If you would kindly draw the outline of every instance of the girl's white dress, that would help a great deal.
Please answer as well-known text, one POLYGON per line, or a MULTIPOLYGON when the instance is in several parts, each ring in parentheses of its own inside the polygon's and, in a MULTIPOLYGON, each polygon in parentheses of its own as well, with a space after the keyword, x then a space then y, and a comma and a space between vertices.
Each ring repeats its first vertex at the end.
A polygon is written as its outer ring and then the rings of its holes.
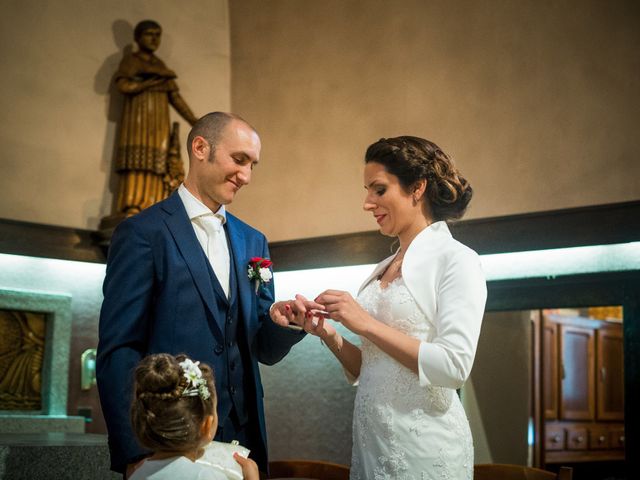
POLYGON ((194 462, 187 458, 182 456, 159 460, 145 460, 141 466, 131 475, 130 480, 228 480, 228 478, 224 473, 209 466, 194 462))
POLYGON ((237 451, 242 457, 247 457, 250 451, 236 442, 228 443, 212 441, 205 446, 203 455, 194 462, 183 456, 159 460, 146 459, 130 478, 130 480, 187 480, 191 479, 200 480, 242 480, 243 476, 241 467, 232 456, 237 451))

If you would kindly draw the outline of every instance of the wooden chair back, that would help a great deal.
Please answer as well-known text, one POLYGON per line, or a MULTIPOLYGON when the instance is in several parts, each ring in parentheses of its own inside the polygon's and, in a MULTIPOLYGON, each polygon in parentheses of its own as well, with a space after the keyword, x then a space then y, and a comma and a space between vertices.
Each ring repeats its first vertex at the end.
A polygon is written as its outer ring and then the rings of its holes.
POLYGON ((325 480, 349 480, 349 467, 329 462, 305 460, 284 460, 280 461, 273 461, 269 462, 270 478, 299 478, 325 480))
POLYGON ((474 480, 572 480, 573 470, 569 467, 561 467, 558 473, 551 472, 539 469, 517 465, 503 464, 478 464, 474 466, 474 480))

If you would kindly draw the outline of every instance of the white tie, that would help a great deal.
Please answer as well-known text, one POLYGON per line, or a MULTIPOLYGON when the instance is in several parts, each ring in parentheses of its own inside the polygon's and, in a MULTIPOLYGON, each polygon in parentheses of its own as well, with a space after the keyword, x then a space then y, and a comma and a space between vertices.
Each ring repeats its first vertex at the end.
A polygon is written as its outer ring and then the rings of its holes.
POLYGON ((220 218, 212 214, 208 215, 199 216, 200 223, 207 235, 207 247, 205 252, 208 258, 214 272, 227 298, 229 297, 229 289, 230 261, 229 252, 224 230, 220 218))

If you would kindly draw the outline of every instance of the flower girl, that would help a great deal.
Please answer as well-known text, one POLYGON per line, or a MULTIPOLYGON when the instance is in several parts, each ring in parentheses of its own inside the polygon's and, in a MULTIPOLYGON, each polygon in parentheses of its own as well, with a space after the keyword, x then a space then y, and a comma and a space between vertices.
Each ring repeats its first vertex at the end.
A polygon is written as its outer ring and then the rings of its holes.
POLYGON ((219 480, 238 479, 259 480, 257 464, 246 457, 248 450, 241 446, 211 441, 217 429, 216 400, 213 372, 208 365, 195 362, 183 355, 153 354, 143 359, 135 370, 134 397, 131 412, 133 428, 141 444, 153 451, 153 455, 141 462, 129 479, 134 480, 152 479, 157 480, 182 479, 219 480))

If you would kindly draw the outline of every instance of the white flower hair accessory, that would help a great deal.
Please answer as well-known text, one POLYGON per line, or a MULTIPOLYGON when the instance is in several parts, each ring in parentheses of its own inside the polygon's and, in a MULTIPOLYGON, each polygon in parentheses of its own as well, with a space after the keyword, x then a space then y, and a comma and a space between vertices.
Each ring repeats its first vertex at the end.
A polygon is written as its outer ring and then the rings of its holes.
POLYGON ((210 398, 211 394, 207 386, 207 382, 203 377, 202 372, 199 367, 199 361, 193 362, 190 358, 178 363, 184 372, 187 383, 182 393, 182 397, 200 396, 202 400, 206 400, 210 398))

